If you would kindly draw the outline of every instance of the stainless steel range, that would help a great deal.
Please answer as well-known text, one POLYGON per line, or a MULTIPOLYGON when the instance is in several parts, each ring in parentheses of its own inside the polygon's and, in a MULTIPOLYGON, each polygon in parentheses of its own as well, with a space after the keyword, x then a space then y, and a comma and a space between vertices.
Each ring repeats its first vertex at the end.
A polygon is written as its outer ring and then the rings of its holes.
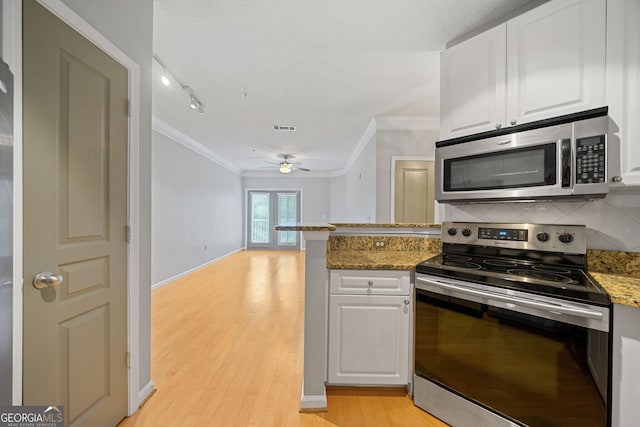
POLYGON ((610 421, 609 389, 610 327, 609 295, 588 275, 586 268, 586 231, 584 226, 566 225, 463 223, 447 222, 442 225, 443 253, 416 265, 416 305, 414 403, 454 426, 607 426, 610 421))

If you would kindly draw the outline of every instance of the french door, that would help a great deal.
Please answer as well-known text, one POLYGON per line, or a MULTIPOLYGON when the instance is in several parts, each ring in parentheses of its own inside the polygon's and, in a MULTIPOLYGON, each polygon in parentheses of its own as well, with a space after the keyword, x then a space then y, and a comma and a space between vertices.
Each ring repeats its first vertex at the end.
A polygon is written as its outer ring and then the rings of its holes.
POLYGON ((300 249, 299 231, 277 231, 273 229, 277 225, 294 225, 300 221, 300 191, 290 190, 253 190, 248 192, 248 222, 247 227, 248 233, 247 248, 274 249, 300 249))

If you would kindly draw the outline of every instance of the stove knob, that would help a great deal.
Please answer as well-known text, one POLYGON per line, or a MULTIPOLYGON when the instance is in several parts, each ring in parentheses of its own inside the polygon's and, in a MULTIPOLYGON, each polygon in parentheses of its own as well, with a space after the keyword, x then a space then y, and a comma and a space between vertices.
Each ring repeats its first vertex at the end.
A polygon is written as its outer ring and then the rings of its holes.
POLYGON ((538 241, 543 242, 545 242, 549 240, 550 238, 550 236, 548 232, 538 232, 536 236, 538 241))
POLYGON ((461 231, 461 232, 463 236, 467 237, 471 236, 472 232, 470 229, 466 228, 461 231))
POLYGON ((451 236, 455 236, 457 233, 457 229, 455 228, 449 228, 447 231, 447 233, 451 236))
POLYGON ((566 232, 563 233, 562 233, 558 236, 558 240, 563 243, 567 244, 573 241, 573 237, 570 233, 566 232))

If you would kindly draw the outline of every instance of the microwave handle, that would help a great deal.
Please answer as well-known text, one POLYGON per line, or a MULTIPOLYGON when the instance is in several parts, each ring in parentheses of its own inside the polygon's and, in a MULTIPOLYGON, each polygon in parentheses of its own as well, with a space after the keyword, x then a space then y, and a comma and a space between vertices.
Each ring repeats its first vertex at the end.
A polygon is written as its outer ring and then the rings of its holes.
POLYGON ((571 139, 563 139, 561 142, 561 188, 571 188, 571 168, 572 164, 571 145, 571 139))

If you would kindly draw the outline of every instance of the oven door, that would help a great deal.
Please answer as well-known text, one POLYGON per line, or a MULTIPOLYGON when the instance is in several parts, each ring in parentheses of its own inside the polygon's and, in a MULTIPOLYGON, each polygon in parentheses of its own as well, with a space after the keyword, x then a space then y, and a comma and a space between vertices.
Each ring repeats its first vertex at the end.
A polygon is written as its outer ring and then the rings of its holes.
POLYGON ((454 426, 482 425, 503 426, 523 425, 530 426, 607 426, 610 418, 608 411, 609 381, 609 308, 563 301, 516 291, 420 274, 416 274, 415 358, 414 403, 454 426))

